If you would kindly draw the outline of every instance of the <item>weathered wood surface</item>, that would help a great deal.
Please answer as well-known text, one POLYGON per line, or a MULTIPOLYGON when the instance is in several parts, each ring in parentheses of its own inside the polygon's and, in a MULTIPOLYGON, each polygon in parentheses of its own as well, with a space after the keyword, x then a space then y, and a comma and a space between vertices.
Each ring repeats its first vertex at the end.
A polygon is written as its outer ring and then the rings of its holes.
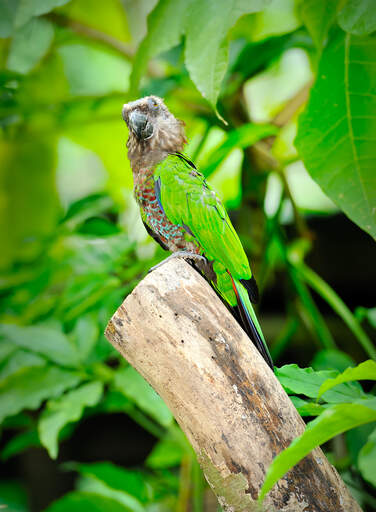
MULTIPOLYGON (((224 510, 233 512, 258 510, 256 500, 267 469, 274 456, 290 444, 293 438, 302 433, 304 424, 282 387, 243 331, 204 279, 184 261, 176 259, 170 261, 148 275, 125 300, 108 324, 106 336, 113 345, 145 378, 166 402, 194 448, 205 475, 224 510)), ((321 449, 317 449, 281 479, 264 501, 266 511, 293 512, 355 512, 360 510, 336 471, 330 464, 321 449)))

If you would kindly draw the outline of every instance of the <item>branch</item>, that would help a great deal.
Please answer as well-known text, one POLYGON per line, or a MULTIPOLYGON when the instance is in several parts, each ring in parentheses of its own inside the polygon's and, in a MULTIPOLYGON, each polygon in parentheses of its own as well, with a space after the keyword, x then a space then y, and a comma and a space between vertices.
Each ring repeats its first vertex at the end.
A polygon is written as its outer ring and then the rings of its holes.
MULTIPOLYGON (((45 18, 50 20, 54 24, 64 28, 67 28, 79 35, 103 44, 119 53, 128 60, 132 61, 136 53, 134 47, 108 34, 91 27, 87 25, 72 19, 64 15, 51 12, 46 15, 45 18)), ((148 72, 150 76, 155 77, 161 76, 161 69, 152 62, 149 62, 148 67, 148 72)))
MULTIPOLYGON (((170 261, 147 276, 124 301, 108 324, 106 331, 107 338, 122 355, 137 369, 164 399, 193 446, 206 477, 224 511, 241 512, 258 510, 256 500, 267 469, 273 458, 304 430, 304 423, 276 378, 241 328, 204 279, 184 261, 175 259, 170 261)), ((330 512, 361 511, 338 475, 319 447, 282 478, 265 499, 265 509, 269 512, 318 512, 323 510, 330 512)))

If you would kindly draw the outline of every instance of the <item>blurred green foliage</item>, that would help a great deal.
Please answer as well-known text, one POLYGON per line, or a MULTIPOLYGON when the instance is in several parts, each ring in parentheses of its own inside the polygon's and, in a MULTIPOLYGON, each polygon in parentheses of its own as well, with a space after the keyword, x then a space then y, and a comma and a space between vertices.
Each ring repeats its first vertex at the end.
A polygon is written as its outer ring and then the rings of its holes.
MULTIPOLYGON (((357 366, 340 339, 334 336, 318 306, 316 297, 327 304, 349 329, 364 358, 376 359, 370 336, 376 332, 375 309, 360 304, 354 314, 334 290, 305 263, 316 241, 306 222, 310 215, 328 216, 341 210, 372 237, 376 238, 376 89, 375 12, 372 1, 280 0, 219 1, 203 0, 0 0, 0 246, 0 420, 4 437, 1 456, 4 462, 35 446, 43 446, 54 460, 59 454, 59 443, 71 437, 82 420, 100 414, 125 413, 158 440, 142 467, 125 469, 110 462, 72 463, 63 468, 77 473, 75 489, 48 506, 47 511, 130 511, 209 510, 202 475, 190 446, 165 404, 139 374, 115 353, 102 334, 110 316, 152 265, 163 258, 163 252, 145 233, 132 194, 132 175, 126 155, 126 127, 121 118, 122 103, 150 92, 164 97, 171 110, 185 121, 188 138, 187 152, 222 196, 258 276, 261 290, 266 292, 282 274, 287 286, 281 310, 286 320, 270 343, 276 363, 295 342, 297 330, 302 329, 307 342, 318 347, 310 369, 287 364, 275 372, 301 415, 311 420, 305 434, 273 462, 264 489, 265 493, 288 468, 316 446, 347 430, 345 454, 340 455, 328 444, 325 450, 362 506, 374 507, 376 437, 375 432, 374 363, 370 360, 357 366)), ((0 501, 10 511, 30 511, 27 497, 17 481, 0 482, 0 501)))

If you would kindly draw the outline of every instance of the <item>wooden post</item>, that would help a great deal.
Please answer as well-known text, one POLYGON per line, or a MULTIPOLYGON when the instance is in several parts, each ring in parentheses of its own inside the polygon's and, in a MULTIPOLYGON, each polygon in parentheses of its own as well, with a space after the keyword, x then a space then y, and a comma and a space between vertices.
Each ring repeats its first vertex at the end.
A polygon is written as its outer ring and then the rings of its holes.
MULTIPOLYGON (((166 402, 194 448, 207 480, 225 511, 234 512, 258 510, 256 500, 267 469, 273 458, 304 430, 304 423, 276 378, 241 328, 204 279, 184 261, 177 259, 168 262, 145 277, 117 310, 107 326, 106 336, 113 345, 144 377, 166 402)), ((359 508, 336 471, 318 447, 278 482, 264 500, 265 510, 283 512, 360 512, 359 508)))

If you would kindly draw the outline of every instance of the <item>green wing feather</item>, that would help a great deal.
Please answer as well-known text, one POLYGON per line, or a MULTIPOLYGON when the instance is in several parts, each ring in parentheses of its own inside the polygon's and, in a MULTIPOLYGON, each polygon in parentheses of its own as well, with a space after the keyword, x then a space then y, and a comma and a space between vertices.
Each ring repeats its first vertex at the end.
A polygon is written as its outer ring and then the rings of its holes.
POLYGON ((210 260, 218 262, 237 279, 250 279, 252 275, 248 260, 238 236, 223 205, 215 192, 206 181, 203 175, 182 158, 176 155, 171 155, 155 168, 154 177, 158 182, 160 203, 166 215, 172 223, 185 227, 187 226, 202 248, 204 254, 210 260))

